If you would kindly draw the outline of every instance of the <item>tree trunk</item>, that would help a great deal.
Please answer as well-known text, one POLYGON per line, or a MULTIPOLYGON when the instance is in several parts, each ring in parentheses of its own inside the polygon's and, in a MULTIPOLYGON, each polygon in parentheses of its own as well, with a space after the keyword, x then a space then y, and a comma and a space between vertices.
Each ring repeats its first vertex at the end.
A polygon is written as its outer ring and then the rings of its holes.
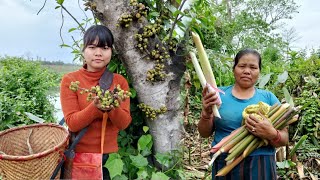
MULTIPOLYGON (((174 56, 165 63, 166 74, 168 75, 164 81, 152 83, 146 80, 147 71, 154 67, 155 63, 146 59, 147 55, 146 53, 142 53, 135 47, 136 43, 134 36, 140 28, 147 24, 146 19, 142 22, 132 22, 131 26, 127 28, 119 27, 116 26, 119 18, 126 10, 129 6, 129 1, 109 0, 93 0, 96 4, 96 9, 95 14, 103 24, 110 28, 113 33, 115 41, 114 46, 126 68, 127 72, 132 80, 132 84, 137 92, 139 102, 150 106, 158 110, 162 106, 166 106, 168 110, 165 114, 161 114, 154 120, 146 120, 154 140, 154 148, 155 152, 163 153, 178 149, 182 136, 183 128, 183 106, 180 97, 180 81, 186 68, 185 65, 183 56, 174 56)), ((156 38, 149 39, 149 43, 162 43, 156 38)))

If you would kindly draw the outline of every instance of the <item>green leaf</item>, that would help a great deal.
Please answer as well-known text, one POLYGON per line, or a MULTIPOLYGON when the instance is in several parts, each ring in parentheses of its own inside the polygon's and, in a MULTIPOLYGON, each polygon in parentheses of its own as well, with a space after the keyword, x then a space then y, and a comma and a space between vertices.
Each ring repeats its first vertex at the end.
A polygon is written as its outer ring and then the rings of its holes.
POLYGON ((146 149, 146 148, 150 150, 151 149, 153 144, 152 137, 149 133, 148 135, 143 135, 139 138, 138 143, 138 150, 140 151, 146 149))
POLYGON ((293 99, 285 86, 284 88, 283 86, 282 90, 283 90, 286 102, 290 104, 291 107, 294 107, 294 104, 293 99))
POLYGON ((159 17, 160 15, 160 13, 155 11, 151 12, 147 15, 149 15, 153 17, 159 17))
POLYGON ((170 178, 165 174, 161 172, 154 173, 153 171, 152 175, 151 180, 169 180, 170 178))
POLYGON ((111 153, 110 155, 109 153, 109 157, 108 160, 121 159, 121 156, 117 153, 111 153))
POLYGON ((61 44, 60 47, 72 47, 66 44, 61 44))
POLYGON ((108 70, 112 72, 115 72, 116 68, 117 70, 118 64, 113 61, 109 61, 111 62, 108 64, 108 70))
POLYGON ((126 136, 127 135, 126 131, 122 130, 119 132, 120 137, 121 136, 126 136))
POLYGON ((179 27, 182 27, 182 29, 186 28, 186 25, 180 21, 178 21, 177 24, 179 27))
POLYGON ((288 72, 286 71, 282 72, 284 73, 278 75, 278 80, 276 80, 280 83, 285 83, 286 79, 287 81, 288 76, 288 72))
POLYGON ((180 11, 181 10, 177 10, 173 12, 173 15, 174 17, 180 14, 180 15, 184 15, 184 12, 180 11))
POLYGON ((178 10, 177 9, 176 7, 172 5, 168 5, 168 9, 173 13, 178 10))
POLYGON ((201 85, 199 80, 197 80, 193 82, 193 85, 197 88, 195 89, 200 89, 201 85))
POLYGON ((60 5, 62 5, 64 1, 65 0, 56 0, 56 2, 60 5))
POLYGON ((71 53, 75 54, 79 54, 80 52, 80 51, 76 49, 71 52, 71 53))
POLYGON ((108 159, 105 165, 103 166, 107 168, 110 174, 111 179, 114 179, 112 178, 118 175, 120 176, 122 174, 123 166, 124 164, 122 160, 120 159, 118 154, 116 155, 112 155, 110 154, 108 159))
POLYGON ((128 178, 124 175, 119 175, 121 176, 118 175, 113 178, 111 179, 114 180, 128 180, 128 178))
POLYGON ((290 167, 296 166, 296 163, 290 160, 288 160, 288 163, 290 167))
POLYGON ((295 163, 290 160, 284 160, 286 161, 278 162, 276 164, 280 170, 281 169, 289 168, 296 165, 295 163))
POLYGON ((146 133, 149 131, 149 127, 147 126, 143 126, 143 130, 145 134, 146 133))
POLYGON ((303 143, 307 138, 308 136, 307 135, 303 135, 298 142, 294 147, 289 154, 290 159, 292 156, 296 151, 303 143))
POLYGON ((29 117, 27 118, 29 118, 34 121, 38 123, 42 123, 46 121, 45 120, 36 116, 31 113, 27 112, 25 112, 23 113, 29 117))
POLYGON ((131 155, 129 156, 132 162, 131 164, 136 167, 139 168, 140 168, 144 167, 148 165, 148 163, 147 159, 140 154, 139 154, 136 156, 131 155))
POLYGON ((179 178, 180 179, 186 179, 186 177, 184 171, 180 170, 177 170, 179 178))
POLYGON ((260 81, 259 82, 259 88, 264 88, 267 83, 269 82, 270 78, 273 73, 268 73, 270 74, 267 74, 261 77, 260 81))
POLYGON ((57 9, 61 7, 62 6, 56 6, 55 9, 57 9))
POLYGON ((151 149, 148 149, 146 148, 141 151, 140 150, 140 154, 145 157, 146 157, 152 154, 151 149))
POLYGON ((136 90, 134 88, 130 88, 131 97, 130 95, 131 98, 135 98, 137 94, 136 90))
POLYGON ((70 32, 71 32, 77 29, 78 28, 72 28, 67 31, 70 32))
POLYGON ((144 169, 139 169, 139 171, 137 173, 138 178, 136 179, 141 180, 149 179, 149 177, 148 172, 144 169))
POLYGON ((161 164, 165 166, 165 167, 169 167, 170 163, 170 156, 165 154, 159 153, 158 152, 155 156, 157 161, 161 164))

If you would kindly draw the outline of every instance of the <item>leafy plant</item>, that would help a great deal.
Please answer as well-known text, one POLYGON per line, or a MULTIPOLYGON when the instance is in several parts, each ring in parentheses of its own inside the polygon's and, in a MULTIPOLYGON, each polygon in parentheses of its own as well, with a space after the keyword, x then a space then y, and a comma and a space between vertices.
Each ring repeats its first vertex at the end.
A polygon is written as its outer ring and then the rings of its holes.
POLYGON ((178 152, 174 152, 167 154, 157 154, 152 158, 152 153, 153 139, 151 135, 147 133, 150 129, 146 126, 144 126, 143 129, 144 134, 138 139, 136 146, 131 145, 133 144, 128 143, 125 148, 121 148, 118 153, 114 153, 110 154, 108 160, 104 166, 109 169, 111 179, 155 179, 153 180, 162 179, 183 179, 184 175, 180 166, 181 162, 179 160, 181 159, 178 152), (162 168, 156 168, 155 163, 159 163, 162 168))
POLYGON ((308 81, 304 87, 303 85, 303 90, 299 97, 295 99, 296 103, 304 107, 303 111, 302 111, 299 123, 296 127, 297 127, 295 134, 300 136, 304 134, 307 134, 314 145, 319 145, 320 133, 319 135, 320 127, 320 102, 319 97, 320 93, 319 82, 320 78, 318 78, 311 76, 312 77, 308 77, 308 81))
POLYGON ((290 160, 285 160, 281 162, 278 162, 276 163, 277 167, 277 174, 281 177, 278 179, 290 179, 290 174, 294 173, 296 171, 290 170, 291 167, 295 167, 296 165, 297 164, 290 160))
POLYGON ((0 130, 1 130, 15 126, 30 124, 35 122, 31 120, 23 113, 27 112, 31 113, 44 119, 48 122, 52 122, 55 121, 53 114, 54 108, 50 101, 49 97, 48 97, 50 89, 57 86, 59 77, 56 73, 53 73, 41 67, 40 63, 30 61, 17 57, 4 57, 0 59, 0 130))

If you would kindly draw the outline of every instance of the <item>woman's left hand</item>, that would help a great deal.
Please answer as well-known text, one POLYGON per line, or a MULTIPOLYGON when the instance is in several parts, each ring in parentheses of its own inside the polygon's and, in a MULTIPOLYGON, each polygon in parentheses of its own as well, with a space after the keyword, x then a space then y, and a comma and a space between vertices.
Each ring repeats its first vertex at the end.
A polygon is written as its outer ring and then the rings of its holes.
POLYGON ((93 101, 95 106, 100 110, 103 112, 108 112, 112 110, 113 109, 115 108, 112 106, 111 106, 107 108, 103 108, 99 99, 99 97, 95 97, 94 101, 93 101))
POLYGON ((263 139, 271 140, 277 137, 277 130, 276 130, 268 119, 260 113, 258 113, 262 118, 262 120, 260 120, 255 117, 251 115, 249 115, 245 122, 246 127, 248 131, 252 133, 254 135, 263 139))

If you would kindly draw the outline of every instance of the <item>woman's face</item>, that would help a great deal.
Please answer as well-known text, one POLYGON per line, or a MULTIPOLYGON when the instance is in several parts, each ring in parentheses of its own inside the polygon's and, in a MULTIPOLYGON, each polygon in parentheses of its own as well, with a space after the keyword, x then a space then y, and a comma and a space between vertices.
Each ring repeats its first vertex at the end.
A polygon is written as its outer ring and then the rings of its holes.
POLYGON ((253 54, 245 54, 239 59, 238 63, 235 67, 233 71, 234 71, 235 81, 236 84, 243 88, 248 88, 253 87, 258 79, 260 73, 259 64, 259 57, 253 54))
POLYGON ((96 45, 98 44, 98 40, 96 39, 93 43, 93 44, 87 46, 84 51, 84 56, 85 62, 87 65, 87 70, 91 72, 95 72, 100 70, 104 68, 110 61, 112 53, 112 49, 111 48, 107 46, 103 47, 97 47, 96 45))

